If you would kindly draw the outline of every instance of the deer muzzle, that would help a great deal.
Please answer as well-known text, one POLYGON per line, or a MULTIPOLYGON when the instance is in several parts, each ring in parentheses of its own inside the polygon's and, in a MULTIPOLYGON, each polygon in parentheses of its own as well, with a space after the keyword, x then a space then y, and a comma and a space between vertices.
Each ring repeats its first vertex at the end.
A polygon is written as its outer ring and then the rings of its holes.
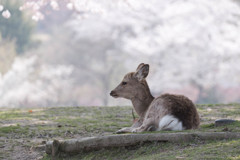
POLYGON ((110 92, 110 95, 115 98, 119 97, 118 96, 117 94, 114 90, 110 92))

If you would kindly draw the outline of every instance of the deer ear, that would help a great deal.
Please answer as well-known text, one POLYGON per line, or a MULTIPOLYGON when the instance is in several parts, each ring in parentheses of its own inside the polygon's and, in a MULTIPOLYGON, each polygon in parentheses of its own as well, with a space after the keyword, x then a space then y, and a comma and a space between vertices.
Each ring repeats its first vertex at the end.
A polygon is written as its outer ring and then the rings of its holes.
POLYGON ((138 67, 137 70, 134 75, 139 81, 141 81, 146 78, 149 72, 149 66, 150 65, 146 64, 141 63, 138 67))
POLYGON ((136 71, 137 71, 142 67, 144 66, 144 63, 140 63, 137 68, 136 71))

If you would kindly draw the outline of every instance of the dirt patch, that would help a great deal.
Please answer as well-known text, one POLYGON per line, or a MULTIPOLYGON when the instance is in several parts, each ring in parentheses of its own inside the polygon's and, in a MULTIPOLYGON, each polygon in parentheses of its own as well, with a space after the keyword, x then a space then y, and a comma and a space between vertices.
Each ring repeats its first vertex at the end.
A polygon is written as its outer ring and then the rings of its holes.
POLYGON ((38 159, 42 159, 44 154, 44 146, 41 148, 35 146, 37 145, 39 140, 36 141, 32 139, 10 139, 6 139, 2 137, 1 138, 0 143, 2 144, 0 154, 2 159, 7 160, 11 159, 13 160, 17 160, 17 159, 21 160, 24 159, 33 160, 38 159))

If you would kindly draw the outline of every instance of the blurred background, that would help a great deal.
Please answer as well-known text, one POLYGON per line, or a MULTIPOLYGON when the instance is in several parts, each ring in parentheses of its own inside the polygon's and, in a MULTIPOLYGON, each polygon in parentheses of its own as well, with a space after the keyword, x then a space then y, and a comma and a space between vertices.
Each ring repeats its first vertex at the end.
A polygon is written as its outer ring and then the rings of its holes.
POLYGON ((93 0, 0 0, 0 107, 40 107, 63 106, 93 106, 130 105, 129 101, 121 99, 115 99, 109 96, 109 92, 119 84, 125 74, 135 70, 139 63, 143 62, 150 64, 150 72, 147 78, 152 93, 155 97, 166 92, 186 95, 196 103, 240 103, 240 0, 234 0, 118 0, 105 0, 101 1, 93 0))

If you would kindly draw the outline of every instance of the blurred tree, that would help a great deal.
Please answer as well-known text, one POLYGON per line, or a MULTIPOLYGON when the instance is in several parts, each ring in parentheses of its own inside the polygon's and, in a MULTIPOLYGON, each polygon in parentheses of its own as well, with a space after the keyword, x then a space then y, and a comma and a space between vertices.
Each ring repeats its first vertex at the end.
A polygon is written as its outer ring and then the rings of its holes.
POLYGON ((204 0, 200 2, 196 0, 190 1, 181 0, 177 1, 168 1, 162 0, 158 1, 152 0, 146 5, 145 0, 138 0, 136 5, 135 1, 128 1, 127 4, 122 1, 118 1, 118 3, 106 1, 106 3, 93 1, 88 3, 89 7, 94 6, 90 3, 97 3, 95 10, 102 14, 87 13, 79 14, 77 18, 73 19, 70 25, 76 32, 75 37, 91 37, 91 39, 96 41, 106 35, 116 41, 117 45, 121 46, 121 50, 126 53, 131 53, 134 57, 132 64, 141 59, 143 55, 147 55, 152 59, 151 62, 154 74, 151 78, 150 86, 155 93, 163 92, 168 89, 184 88, 185 86, 192 85, 200 91, 199 98, 205 102, 209 101, 203 94, 208 93, 215 103, 217 99, 221 99, 221 96, 212 97, 215 86, 225 86, 228 84, 235 86, 239 85, 239 81, 236 75, 239 75, 240 71, 238 65, 240 57, 239 52, 240 37, 239 39, 240 24, 239 17, 240 13, 239 7, 234 1, 216 0, 212 1, 204 0), (227 79, 227 77, 235 77, 231 79, 227 79))
MULTIPOLYGON (((53 65, 58 65, 58 64, 70 66, 74 66, 74 73, 73 73, 75 81, 74 84, 75 88, 68 91, 61 86, 61 90, 56 94, 59 94, 59 101, 66 99, 70 102, 73 98, 73 94, 77 100, 83 99, 83 95, 85 96, 84 99, 90 99, 92 101, 101 100, 97 103, 103 105, 108 105, 110 96, 109 95, 110 90, 117 85, 112 86, 112 81, 115 77, 117 83, 118 83, 124 74, 124 65, 122 62, 128 58, 127 54, 121 51, 121 48, 117 41, 114 41, 111 37, 107 36, 103 36, 96 39, 89 35, 82 37, 75 38, 75 34, 77 34, 68 27, 58 27, 58 29, 55 28, 55 32, 50 40, 44 43, 42 47, 38 51, 43 62, 53 65), (92 92, 87 95, 84 90, 84 86, 88 86, 87 92, 92 92), (64 95, 69 92, 72 94, 64 95)), ((80 102, 75 104, 81 104, 80 102)))
POLYGON ((31 42, 31 36, 33 29, 34 26, 32 21, 27 19, 26 16, 25 12, 20 11, 19 8, 21 4, 21 1, 17 0, 10 0, 12 1, 7 0, 3 0, 1 1, 5 8, 6 8, 10 11, 11 15, 12 16, 8 19, 4 18, 5 17, 0 16, 0 32, 2 36, 3 40, 8 40, 15 41, 16 45, 16 49, 17 53, 23 53, 27 47, 28 47, 31 42))
POLYGON ((2 75, 6 73, 10 68, 13 62, 16 55, 15 46, 14 42, 12 41, 5 40, 4 42, 1 38, 1 34, 0 36, 0 74, 2 74, 2 75))
MULTIPOLYGON (((40 97, 39 101, 41 105, 44 101, 48 104, 83 104, 91 105, 93 100, 101 98, 101 102, 96 104, 108 104, 109 90, 116 85, 125 73, 123 67, 134 69, 139 62, 151 63, 151 74, 153 75, 148 77, 150 86, 153 92, 157 93, 166 91, 168 89, 184 89, 184 87, 189 85, 193 88, 197 88, 200 93, 198 95, 199 102, 204 101, 203 103, 222 102, 221 95, 216 94, 216 86, 229 87, 228 85, 234 87, 238 85, 240 81, 239 77, 240 73, 239 63, 240 57, 239 53, 240 35, 239 6, 232 1, 220 0, 204 0, 200 1, 196 0, 189 1, 181 0, 178 1, 150 0, 147 4, 145 0, 131 1, 118 1, 76 0, 77 4, 76 8, 78 13, 68 24, 69 27, 58 31, 51 29, 56 34, 42 46, 38 60, 45 58, 44 61, 50 63, 45 67, 47 71, 45 75, 58 73, 60 78, 49 78, 46 80, 52 82, 46 87, 45 79, 36 78, 43 87, 39 87, 37 91, 43 91, 45 95, 58 95, 53 101, 53 96, 46 96, 50 102, 40 97), (72 82, 67 78, 62 76, 61 65, 72 68, 73 73, 69 72, 69 76, 75 75, 72 82), (112 87, 111 85, 114 76, 116 84, 112 87), (59 73, 56 68, 56 66, 60 66, 59 73), (79 99, 84 100, 84 103, 80 103, 79 99), (46 88, 51 91, 45 92, 46 88)), ((59 1, 25 0, 23 8, 27 9, 29 8, 36 9, 32 19, 37 21, 43 19, 45 14, 45 19, 52 20, 41 8, 51 5, 52 9, 56 10, 61 9, 58 4, 59 2, 69 3, 74 0, 59 1), (45 5, 38 5, 40 1, 45 3, 45 5)), ((49 22, 46 22, 43 26, 48 26, 49 22)), ((64 26, 56 24, 57 28, 64 26)), ((33 83, 32 88, 38 88, 33 83)), ((18 66, 24 65, 20 61, 18 66)), ((26 90, 26 87, 22 87, 21 90, 26 90)), ((15 92, 15 87, 11 92, 15 92)), ((12 83, 8 86, 13 86, 12 83)))
POLYGON ((41 12, 45 14, 44 19, 40 21, 38 21, 37 26, 36 25, 38 31, 46 33, 50 33, 50 34, 55 31, 51 30, 60 27, 58 26, 63 24, 70 19, 73 13, 73 11, 69 10, 65 8, 64 8, 60 10, 51 10, 51 6, 47 5, 43 7, 42 6, 41 12))
POLYGON ((219 92, 218 86, 214 86, 210 88, 205 88, 205 89, 201 91, 197 101, 196 102, 196 103, 209 104, 213 104, 221 102, 225 99, 224 98, 221 92, 219 92))

